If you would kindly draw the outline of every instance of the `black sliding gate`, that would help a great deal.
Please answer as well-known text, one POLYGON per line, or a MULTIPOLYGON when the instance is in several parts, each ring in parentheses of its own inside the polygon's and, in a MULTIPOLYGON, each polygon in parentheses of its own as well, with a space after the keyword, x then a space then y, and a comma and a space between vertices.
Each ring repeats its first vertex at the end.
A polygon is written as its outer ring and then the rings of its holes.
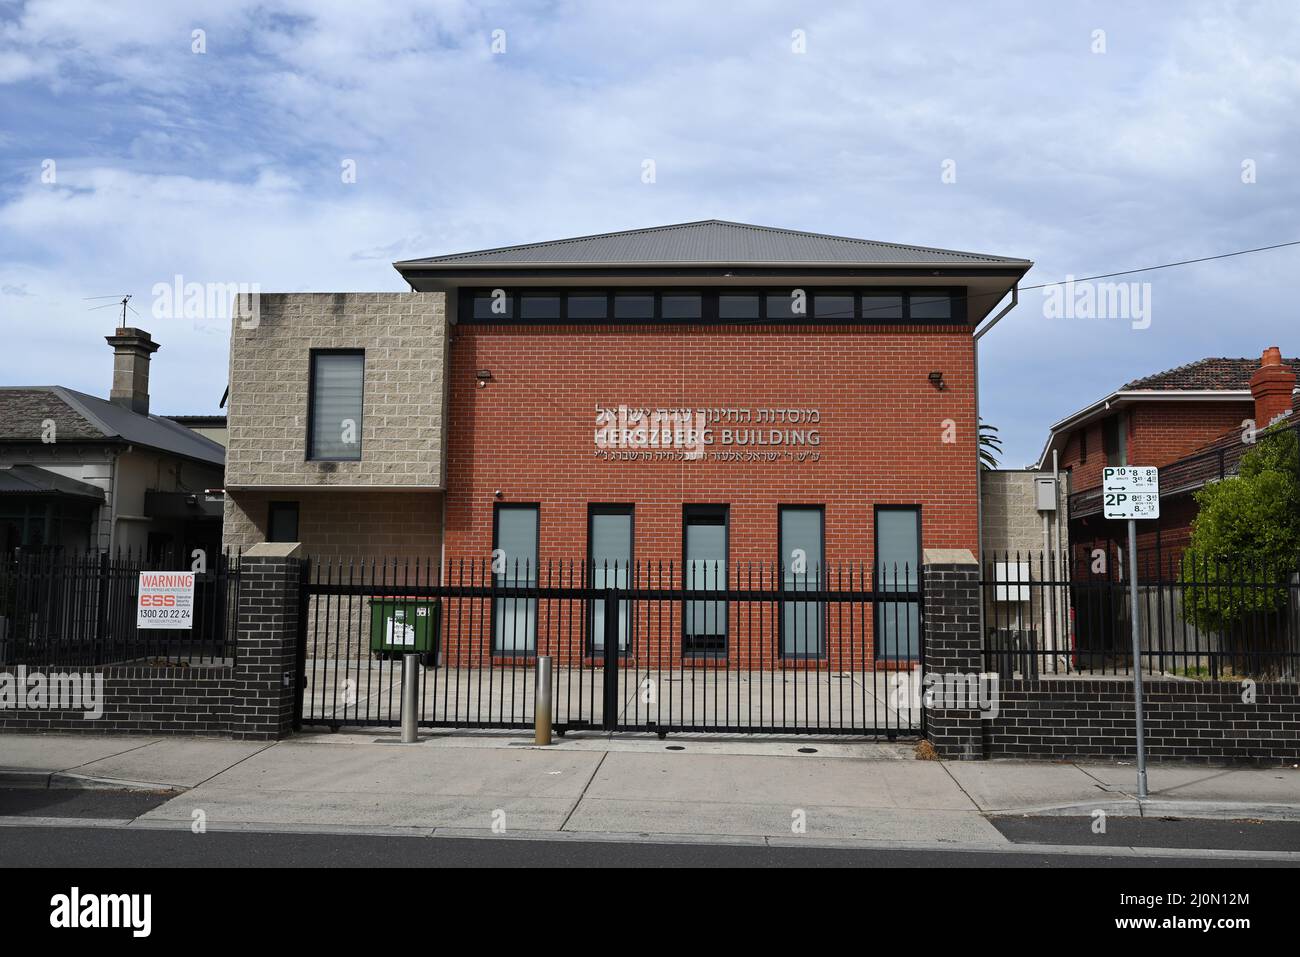
POLYGON ((872 576, 868 566, 830 568, 794 576, 780 567, 739 566, 728 576, 689 571, 667 563, 622 568, 563 562, 495 570, 487 563, 459 563, 440 572, 436 563, 307 561, 303 563, 300 610, 299 726, 395 726, 401 722, 400 682, 403 652, 418 652, 422 666, 418 723, 429 728, 533 728, 536 656, 552 658, 552 716, 557 733, 579 730, 851 735, 888 738, 918 734, 924 729, 917 670, 922 652, 922 584, 916 570, 890 567, 872 576), (697 573, 710 587, 694 587, 697 573))

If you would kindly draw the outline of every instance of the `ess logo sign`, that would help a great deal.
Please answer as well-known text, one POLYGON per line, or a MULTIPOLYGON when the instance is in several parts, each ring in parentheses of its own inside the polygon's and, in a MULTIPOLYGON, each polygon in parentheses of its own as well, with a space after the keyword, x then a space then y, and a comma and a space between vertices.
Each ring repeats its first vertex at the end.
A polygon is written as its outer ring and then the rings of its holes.
POLYGON ((190 572, 141 572, 139 578, 137 609, 137 627, 153 629, 191 629, 192 623, 196 575, 190 572))
POLYGON ((92 928, 129 928, 136 938, 148 937, 151 932, 151 894, 82 894, 75 885, 68 894, 58 894, 51 898, 52 912, 50 918, 51 927, 61 929, 92 928))

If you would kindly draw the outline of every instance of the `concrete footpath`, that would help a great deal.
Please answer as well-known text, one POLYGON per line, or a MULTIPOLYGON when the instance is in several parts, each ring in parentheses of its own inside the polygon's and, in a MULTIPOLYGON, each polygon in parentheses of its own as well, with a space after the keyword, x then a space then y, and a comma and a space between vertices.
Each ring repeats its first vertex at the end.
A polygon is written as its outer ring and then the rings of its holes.
MULTIPOLYGON (((270 745, 209 739, 0 734, 0 787, 144 789, 175 792, 169 800, 130 820, 95 819, 93 826, 188 827, 199 817, 208 829, 577 836, 600 838, 741 841, 798 837, 802 841, 918 843, 987 848, 1009 844, 988 818, 1001 815, 1132 816, 1300 822, 1300 769, 1215 768, 1155 765, 1150 768, 1151 799, 1137 802, 1132 765, 996 761, 946 762, 915 760, 912 745, 834 741, 629 736, 571 735, 546 748, 533 747, 530 737, 506 733, 425 733, 419 744, 403 745, 386 729, 334 734, 305 734, 270 745)), ((0 818, 0 824, 69 824, 68 818, 0 818)))

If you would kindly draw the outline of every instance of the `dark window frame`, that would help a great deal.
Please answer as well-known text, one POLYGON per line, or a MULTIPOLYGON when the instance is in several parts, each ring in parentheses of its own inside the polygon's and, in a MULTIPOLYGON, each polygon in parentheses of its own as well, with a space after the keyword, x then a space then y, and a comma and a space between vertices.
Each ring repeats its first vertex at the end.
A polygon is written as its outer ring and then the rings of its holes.
POLYGON ((1110 467, 1123 466, 1127 464, 1127 438, 1126 417, 1123 412, 1118 412, 1102 420, 1101 426, 1102 436, 1102 449, 1106 465, 1110 467))
MULTIPOLYGON (((687 553, 687 528, 691 518, 695 516, 721 516, 721 524, 724 530, 724 591, 730 587, 731 566, 730 559, 731 540, 730 529, 731 510, 729 504, 692 504, 682 505, 681 545, 682 565, 682 588, 686 591, 690 586, 687 577, 688 558, 687 553)), ((687 602, 683 602, 681 621, 681 658, 727 661, 730 649, 730 604, 724 599, 719 599, 723 605, 725 621, 721 649, 688 650, 687 619, 687 602)), ((706 602, 710 599, 699 599, 706 602)))
MULTIPOLYGON (((923 599, 914 603, 890 602, 873 602, 873 659, 877 661, 924 661, 924 639, 925 624, 923 599), (887 607, 907 606, 915 603, 917 610, 916 658, 904 657, 898 654, 880 654, 881 621, 887 607)), ((882 512, 908 512, 916 515, 917 553, 914 574, 918 592, 921 586, 922 576, 921 564, 924 551, 924 514, 922 504, 878 504, 873 507, 872 545, 873 549, 873 591, 880 593, 886 591, 880 559, 880 528, 879 517, 882 512)))
POLYGON ((861 322, 863 318, 862 303, 863 291, 850 287, 839 289, 831 287, 822 288, 818 287, 809 291, 810 304, 809 313, 804 318, 808 321, 823 324, 849 324, 861 322), (852 316, 846 318, 822 317, 817 316, 817 302, 821 297, 832 298, 848 297, 852 304, 852 316))
MULTIPOLYGON (((596 299, 603 298, 605 305, 603 317, 582 317, 570 321, 582 323, 601 323, 613 320, 613 295, 609 291, 602 289, 585 290, 578 288, 564 290, 561 294, 561 315, 564 321, 569 321, 569 301, 571 297, 596 299)), ((546 320, 526 320, 530 322, 538 322, 546 320)))
MULTIPOLYGON (((628 572, 629 587, 635 586, 635 557, 636 529, 635 508, 634 504, 610 503, 589 503, 587 513, 587 545, 586 556, 587 564, 586 583, 594 588, 595 563, 593 553, 593 519, 598 516, 617 516, 626 515, 630 521, 628 572)), ((590 656, 603 655, 605 649, 597 649, 595 645, 594 619, 595 615, 595 601, 604 599, 594 599, 587 603, 587 638, 585 643, 586 653, 590 656)), ((627 645, 629 651, 620 651, 620 656, 625 658, 630 651, 633 635, 629 629, 627 645)))
POLYGON ((362 421, 364 422, 365 389, 366 381, 366 350, 362 348, 311 348, 308 354, 308 375, 305 462, 361 462, 363 457, 363 444, 360 428, 362 423, 358 423, 359 429, 356 455, 343 457, 314 455, 315 431, 313 426, 316 397, 316 357, 323 355, 352 355, 361 357, 361 379, 362 421))
MULTIPOLYGON (((783 513, 788 510, 817 511, 820 525, 819 531, 820 553, 818 561, 818 590, 828 590, 828 578, 825 561, 826 547, 826 505, 820 504, 781 503, 777 507, 777 513, 779 589, 785 593, 784 565, 788 559, 785 544, 783 513)), ((785 649, 785 612, 786 598, 777 602, 780 606, 780 616, 778 620, 778 656, 784 660, 800 661, 823 660, 828 656, 828 646, 826 628, 826 602, 812 602, 797 599, 791 600, 790 604, 817 604, 818 650, 814 653, 787 653, 785 649)))
MULTIPOLYGON (((491 616, 489 638, 492 658, 521 658, 526 659, 536 658, 538 633, 536 624, 540 606, 537 598, 520 598, 510 599, 494 598, 491 602, 491 616), (534 633, 532 648, 506 650, 498 646, 497 638, 498 603, 504 600, 534 602, 534 633)), ((540 587, 541 524, 540 520, 541 502, 493 502, 492 553, 499 547, 499 517, 503 510, 532 510, 535 518, 535 537, 537 553, 534 563, 533 587, 540 587)), ((493 586, 498 581, 491 567, 490 556, 488 570, 493 586)))
POLYGON ((617 287, 557 286, 541 287, 522 285, 517 287, 491 286, 461 288, 458 315, 465 324, 502 325, 590 325, 767 324, 896 326, 903 325, 941 326, 966 326, 968 314, 966 286, 919 287, 899 286, 877 287, 839 284, 834 285, 776 285, 652 287, 638 286, 617 287), (798 318, 769 316, 767 299, 769 295, 781 295, 796 288, 805 290, 808 297, 808 313, 798 318), (646 295, 654 298, 654 315, 647 318, 615 318, 615 299, 616 295, 646 295), (922 319, 911 317, 912 296, 944 296, 950 299, 950 318, 922 319), (521 299, 526 296, 553 296, 559 299, 559 317, 547 319, 525 319, 521 317, 521 299), (667 318, 663 316, 662 301, 664 295, 699 296, 701 305, 699 318, 667 318), (510 315, 490 318, 475 317, 473 304, 477 297, 490 294, 495 289, 504 289, 510 304, 510 315), (863 296, 898 295, 902 297, 902 318, 874 318, 863 310, 863 296), (720 316, 719 300, 720 296, 755 296, 758 300, 757 318, 724 318, 720 316), (568 301, 570 295, 587 296, 606 296, 606 318, 574 318, 569 316, 568 301), (818 318, 815 313, 817 296, 852 296, 854 312, 853 318, 818 318))
POLYGON ((301 503, 296 500, 273 500, 268 502, 266 534, 268 542, 301 542, 301 503), (295 537, 288 539, 274 538, 275 518, 277 511, 292 509, 293 516, 295 537))

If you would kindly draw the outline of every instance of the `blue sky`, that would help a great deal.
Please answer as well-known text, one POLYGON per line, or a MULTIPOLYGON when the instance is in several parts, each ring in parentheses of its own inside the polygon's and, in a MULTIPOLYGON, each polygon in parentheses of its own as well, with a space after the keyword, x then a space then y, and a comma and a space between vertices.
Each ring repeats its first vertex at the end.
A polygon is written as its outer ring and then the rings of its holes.
MULTIPOLYGON (((151 291, 157 282, 258 283, 263 291, 401 290, 393 259, 712 217, 898 242, 976 250, 1034 259, 1030 284, 1300 239, 1300 5, 1280 2, 1019 3, 919 2, 390 2, 0 2, 0 312, 7 332, 0 383, 55 383, 106 394, 113 311, 85 298, 126 292, 163 349, 153 362, 153 409, 168 414, 214 412, 226 380, 226 324, 216 321, 151 317, 151 291), (505 30, 506 52, 491 53, 493 30, 505 30), (656 182, 642 183, 643 160, 655 160, 656 182), (343 161, 356 162, 356 182, 343 183, 343 161), (194 53, 193 30, 203 30, 207 52, 194 53), (944 161, 955 161, 956 182, 943 182, 944 161), (806 37, 806 53, 791 50, 794 30, 806 37), (1254 161, 1255 183, 1242 182, 1245 161, 1254 161)), ((1269 344, 1300 354, 1294 285, 1300 247, 1133 277, 1151 284, 1151 325, 1137 330, 1127 319, 1050 319, 1036 291, 981 342, 982 414, 1002 428, 1011 467, 1036 458, 1051 423, 1134 377, 1209 355, 1256 356, 1269 344)))

